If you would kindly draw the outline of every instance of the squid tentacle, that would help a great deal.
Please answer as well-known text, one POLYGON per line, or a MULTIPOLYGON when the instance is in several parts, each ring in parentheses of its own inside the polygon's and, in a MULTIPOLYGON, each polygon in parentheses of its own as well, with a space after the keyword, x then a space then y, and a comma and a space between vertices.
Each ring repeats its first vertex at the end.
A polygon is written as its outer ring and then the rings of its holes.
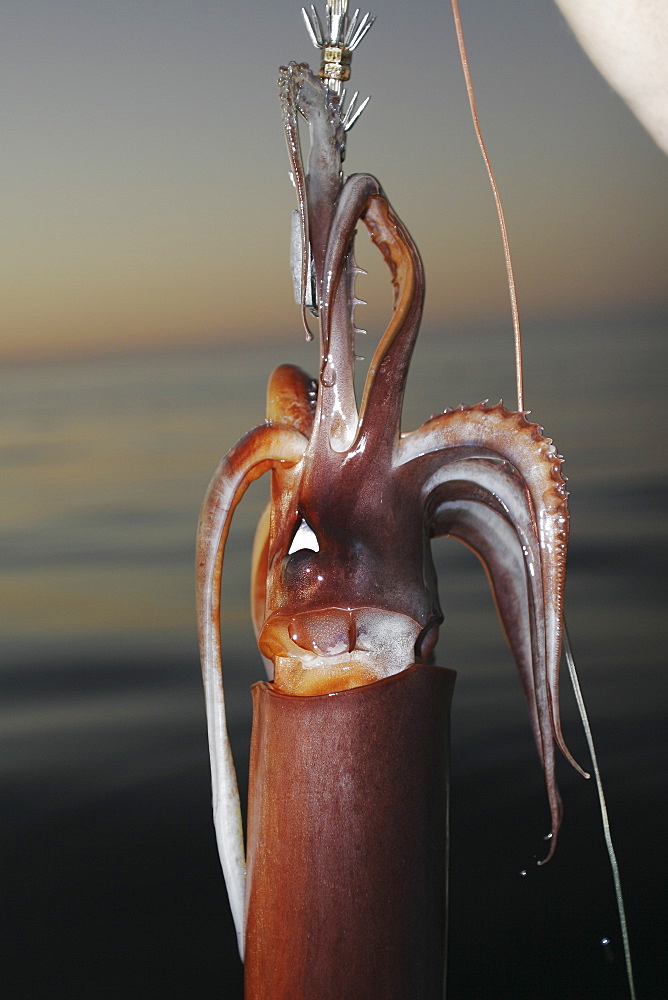
MULTIPOLYGON (((317 382, 299 367, 289 364, 282 364, 276 368, 270 377, 267 389, 266 416, 268 421, 293 427, 308 439, 312 433, 317 396, 317 382)), ((260 633, 265 618, 267 581, 271 520, 271 503, 269 503, 261 516, 255 534, 251 559, 251 615, 256 636, 260 633)), ((269 680, 273 679, 273 664, 271 660, 262 656, 269 680)))
POLYGON ((306 442, 305 437, 293 428, 268 424, 249 431, 221 462, 213 477, 203 503, 198 529, 197 548, 197 603, 200 649, 205 695, 212 780, 214 822, 219 851, 241 954, 243 957, 243 919, 245 900, 245 865, 242 824, 236 776, 226 724, 220 637, 220 590, 225 546, 233 512, 250 483, 272 467, 295 465, 302 457, 306 442))
POLYGON ((384 197, 372 197, 369 202, 363 220, 375 245, 379 248, 389 269, 394 292, 394 308, 392 318, 372 358, 366 378, 360 411, 363 422, 371 412, 377 422, 380 414, 389 431, 393 436, 392 445, 396 444, 400 431, 401 412, 410 361, 419 330, 424 298, 424 272, 419 252, 407 229, 384 197))
POLYGON ((325 357, 330 352, 331 316, 332 307, 345 265, 345 259, 351 248, 357 223, 362 216, 371 197, 375 195, 382 195, 382 189, 377 179, 369 174, 352 174, 345 182, 338 197, 327 241, 323 272, 319 287, 319 297, 322 343, 322 352, 325 357))
POLYGON ((548 858, 552 856, 562 815, 554 774, 553 740, 578 772, 586 776, 566 747, 560 724, 558 683, 568 527, 567 493, 561 471, 562 458, 538 425, 530 423, 523 414, 509 412, 501 406, 477 405, 444 412, 400 439, 396 458, 408 478, 421 469, 424 493, 431 499, 434 534, 447 529, 473 548, 485 564, 496 592, 500 589, 494 580, 508 571, 499 539, 494 537, 494 521, 499 515, 511 525, 523 553, 522 565, 515 559, 515 595, 526 593, 527 603, 520 618, 512 621, 513 606, 496 599, 506 633, 515 639, 509 643, 517 663, 532 717, 535 702, 534 732, 543 764, 552 819, 552 836, 548 858), (529 639, 518 640, 522 621, 529 619, 529 639))
POLYGON ((399 445, 399 461, 403 463, 421 454, 454 444, 470 443, 491 448, 516 468, 524 480, 532 501, 541 556, 541 575, 545 600, 547 665, 546 669, 554 738, 569 763, 582 775, 587 774, 575 760, 565 744, 559 714, 559 667, 561 652, 564 595, 569 521, 566 485, 560 470, 564 460, 557 452, 550 438, 544 437, 540 425, 528 422, 525 414, 508 411, 500 404, 492 407, 482 403, 470 407, 462 406, 433 417, 416 431, 403 435, 399 445))
POLYGON ((547 861, 555 849, 562 815, 561 802, 556 783, 553 732, 545 669, 545 636, 541 624, 544 603, 540 582, 535 580, 533 567, 535 557, 530 540, 520 524, 509 518, 496 508, 495 498, 485 499, 486 489, 471 490, 471 483, 454 480, 440 486, 436 491, 439 495, 438 506, 433 521, 435 534, 448 534, 459 539, 476 553, 486 569, 506 636, 517 665, 544 774, 551 817, 551 838, 547 861))
MULTIPOLYGON (((533 669, 534 647, 537 641, 536 628, 515 630, 510 627, 529 606, 530 600, 526 567, 526 558, 514 528, 503 516, 490 517, 480 501, 466 499, 463 490, 462 495, 440 500, 431 521, 434 537, 447 536, 457 538, 478 556, 487 574, 507 641, 518 667, 528 709, 535 742, 542 762, 544 756, 543 742, 539 725, 533 669), (496 558, 498 552, 503 552, 504 560, 496 558)), ((535 619, 539 620, 539 615, 534 613, 535 619)))
POLYGON ((324 364, 346 373, 352 361, 350 349, 343 331, 334 323, 333 308, 342 285, 343 274, 348 272, 356 226, 359 220, 364 222, 389 269, 394 290, 394 305, 392 317, 371 360, 365 382, 359 413, 358 434, 364 429, 377 436, 381 433, 389 437, 392 449, 399 434, 400 417, 409 363, 419 328, 424 295, 423 267, 418 251, 409 233, 384 196, 377 180, 370 175, 360 174, 349 177, 339 196, 328 243, 321 297, 321 320, 324 364))
POLYGON ((294 428, 307 438, 311 435, 313 427, 318 387, 316 381, 299 367, 291 364, 282 364, 277 367, 270 377, 267 389, 266 418, 268 422, 294 428))
MULTIPOLYGON (((458 534, 450 529, 453 507, 463 513, 463 525, 469 527, 476 537, 457 535, 479 555, 489 575, 503 627, 518 667, 533 722, 537 723, 536 690, 545 690, 546 664, 543 593, 539 578, 540 550, 533 529, 533 513, 522 478, 504 460, 476 457, 480 450, 459 448, 438 456, 440 468, 428 478, 423 489, 432 535, 458 534), (529 621, 528 635, 522 623, 529 621)), ((543 718, 540 734, 534 729, 541 754, 546 732, 552 732, 549 711, 543 718)))

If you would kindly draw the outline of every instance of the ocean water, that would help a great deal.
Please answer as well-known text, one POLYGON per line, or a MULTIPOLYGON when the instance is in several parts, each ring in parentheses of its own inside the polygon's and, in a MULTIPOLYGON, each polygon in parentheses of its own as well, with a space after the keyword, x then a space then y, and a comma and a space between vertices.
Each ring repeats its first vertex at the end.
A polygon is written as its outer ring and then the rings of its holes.
MULTIPOLYGON (((91 997, 241 996, 241 975, 212 832, 205 725, 196 646, 193 587, 194 534, 201 498, 219 458, 246 430, 263 419, 266 376, 282 360, 315 369, 315 351, 295 339, 216 351, 14 365, 0 373, 0 630, 2 833, 4 868, 3 998, 91 997)), ((599 753, 626 896, 640 998, 665 996, 666 576, 665 319, 618 320, 527 329, 527 403, 566 456, 573 516, 566 613, 599 753)), ((458 671, 453 717, 450 998, 614 998, 626 996, 619 932, 593 788, 564 766, 559 771, 566 816, 556 858, 538 869, 547 823, 545 798, 519 688, 481 568, 464 547, 444 541, 435 550, 445 617, 437 661, 458 671)), ((505 334, 480 330, 426 331, 414 359, 404 417, 407 430, 444 406, 504 395, 512 405, 512 366, 505 334)), ((249 685, 262 674, 248 618, 249 554, 255 524, 266 499, 266 483, 254 484, 236 514, 225 564, 222 625, 230 727, 243 793, 250 722, 249 685)), ((586 767, 586 750, 566 680, 562 700, 567 740, 586 767)))

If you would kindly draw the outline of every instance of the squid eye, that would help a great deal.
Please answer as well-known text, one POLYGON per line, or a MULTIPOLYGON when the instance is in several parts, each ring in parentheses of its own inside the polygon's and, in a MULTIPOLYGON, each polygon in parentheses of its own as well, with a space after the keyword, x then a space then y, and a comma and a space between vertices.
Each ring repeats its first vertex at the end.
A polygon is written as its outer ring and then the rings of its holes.
POLYGON ((296 552, 304 550, 310 550, 315 552, 319 552, 319 545, 315 533, 309 524, 302 518, 294 535, 287 554, 291 555, 296 552))

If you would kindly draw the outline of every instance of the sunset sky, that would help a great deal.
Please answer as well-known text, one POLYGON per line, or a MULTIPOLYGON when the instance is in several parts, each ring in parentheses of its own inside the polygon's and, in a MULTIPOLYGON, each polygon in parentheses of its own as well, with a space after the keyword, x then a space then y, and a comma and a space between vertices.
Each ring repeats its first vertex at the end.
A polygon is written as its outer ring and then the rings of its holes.
MULTIPOLYGON (((287 258, 289 216, 294 204, 276 94, 276 68, 291 59, 318 64, 296 2, 184 0, 23 0, 4 13, 0 78, 5 136, 0 359, 112 353, 267 338, 300 328, 291 292, 287 258)), ((490 4, 484 0, 463 0, 462 11, 482 124, 504 199, 524 320, 661 312, 666 307, 668 163, 630 113, 590 65, 550 0, 490 4)), ((353 58, 352 88, 373 96, 369 107, 350 135, 346 169, 375 173, 412 233, 425 259, 428 285, 427 324, 479 325, 506 306, 503 261, 491 196, 469 118, 449 6, 432 0, 380 0, 371 6, 379 19, 353 58)))

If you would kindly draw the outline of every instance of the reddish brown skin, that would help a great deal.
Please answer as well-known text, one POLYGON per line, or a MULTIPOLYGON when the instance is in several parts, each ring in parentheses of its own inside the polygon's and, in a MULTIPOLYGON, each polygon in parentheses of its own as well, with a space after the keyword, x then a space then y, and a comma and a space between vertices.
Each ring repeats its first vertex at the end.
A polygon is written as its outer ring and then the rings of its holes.
POLYGON ((449 714, 454 672, 431 666, 418 665, 385 680, 331 696, 300 698, 280 694, 267 682, 254 685, 249 807, 245 1000, 361 1000, 368 997, 390 1000, 440 1000, 443 995, 446 934, 447 817, 449 754, 449 714))
POLYGON ((446 743, 450 687, 443 672, 430 666, 442 616, 429 542, 439 534, 453 536, 476 551, 488 572, 503 625, 519 669, 545 777, 552 820, 551 856, 562 816, 554 769, 554 741, 566 752, 559 724, 558 681, 568 522, 567 495, 556 448, 525 415, 483 403, 444 411, 409 433, 401 433, 401 411, 408 369, 422 314, 424 278, 419 252, 374 177, 359 174, 342 181, 340 108, 307 67, 292 65, 281 73, 281 97, 302 217, 302 230, 312 242, 320 331, 320 367, 317 381, 293 366, 280 366, 269 381, 266 424, 248 433, 221 463, 204 502, 198 538, 198 603, 217 834, 239 940, 248 950, 247 997, 280 1000, 440 997, 443 960, 446 743), (220 575, 231 516, 247 485, 267 470, 272 478, 269 514, 262 519, 253 553, 252 615, 273 684, 256 687, 249 820, 249 892, 246 896, 238 795, 225 724, 219 620, 220 575), (362 222, 387 264, 395 294, 393 316, 371 360, 359 408, 354 395, 354 236, 362 222), (310 122, 312 142, 308 177, 304 178, 296 122, 297 110, 310 122), (245 895, 249 923, 242 925, 245 895))

